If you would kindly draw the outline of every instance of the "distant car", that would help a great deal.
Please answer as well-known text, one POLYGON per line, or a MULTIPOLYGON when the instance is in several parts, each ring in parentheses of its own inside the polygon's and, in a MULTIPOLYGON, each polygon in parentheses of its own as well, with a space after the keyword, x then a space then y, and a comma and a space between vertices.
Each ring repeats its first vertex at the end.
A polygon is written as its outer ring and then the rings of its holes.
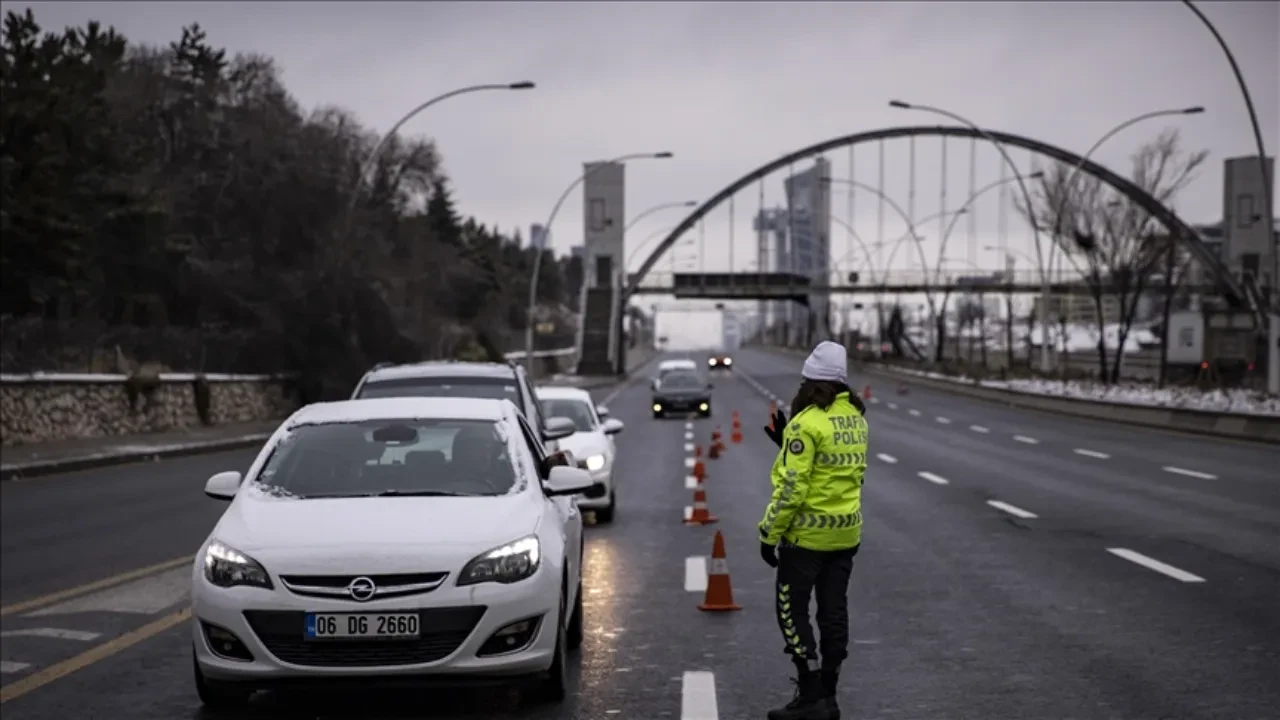
POLYGON ((712 384, 696 372, 684 371, 670 372, 657 383, 652 394, 652 410, 654 418, 662 418, 669 414, 685 414, 696 413, 703 417, 712 417, 712 384))
POLYGON ((580 508, 594 511, 596 521, 602 523, 612 522, 616 506, 615 476, 613 472, 616 449, 613 437, 625 428, 620 420, 609 418, 607 407, 596 405, 587 390, 570 387, 538 387, 536 392, 544 414, 548 416, 569 418, 575 425, 575 433, 560 440, 560 446, 571 453, 580 468, 587 470, 595 483, 603 485, 606 493, 600 498, 578 500, 580 508))
POLYGON ((682 358, 680 359, 664 360, 659 363, 655 377, 651 381, 651 389, 656 389, 657 385, 668 373, 682 371, 698 371, 698 365, 692 359, 682 358))
POLYGON ((572 432, 573 424, 570 419, 546 417, 541 410, 523 367, 513 363, 430 361, 421 363, 380 365, 367 372, 354 389, 352 399, 403 397, 439 397, 507 399, 514 403, 545 444, 549 454, 560 450, 558 444, 550 435, 566 436, 572 432))
POLYGON ((201 701, 212 708, 242 710, 256 690, 303 682, 413 681, 428 676, 447 682, 474 679, 533 685, 540 698, 559 702, 566 694, 568 653, 582 641, 582 520, 573 496, 603 492, 585 470, 551 463, 528 422, 509 400, 398 398, 310 404, 295 413, 274 432, 244 476, 233 470, 209 478, 204 493, 230 504, 197 554, 192 573, 192 636, 195 683, 201 701))
POLYGON ((708 359, 708 368, 712 370, 721 369, 730 369, 733 364, 733 360, 731 356, 726 354, 711 355, 708 359))

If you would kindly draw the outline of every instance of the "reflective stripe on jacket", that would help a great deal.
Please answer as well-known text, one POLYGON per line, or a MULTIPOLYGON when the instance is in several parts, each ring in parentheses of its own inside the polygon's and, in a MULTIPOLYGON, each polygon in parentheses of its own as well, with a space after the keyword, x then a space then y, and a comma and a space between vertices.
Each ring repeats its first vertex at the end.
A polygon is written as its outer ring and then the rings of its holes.
POLYGON ((859 545, 861 538, 861 491, 866 465, 868 426, 864 417, 851 402, 848 392, 840 394, 826 410, 812 406, 798 413, 785 427, 782 446, 771 471, 772 496, 759 527, 762 541, 771 545, 783 540, 800 547, 820 551, 846 549, 859 545))

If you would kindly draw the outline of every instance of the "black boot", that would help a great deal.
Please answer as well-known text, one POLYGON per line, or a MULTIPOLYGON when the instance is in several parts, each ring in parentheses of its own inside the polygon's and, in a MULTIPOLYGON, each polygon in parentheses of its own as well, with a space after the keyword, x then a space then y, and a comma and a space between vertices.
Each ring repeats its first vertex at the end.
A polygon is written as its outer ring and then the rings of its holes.
POLYGON ((837 700, 837 690, 839 674, 839 666, 833 667, 824 667, 821 671, 821 681, 823 694, 827 699, 830 709, 829 720, 839 720, 840 716, 840 712, 837 700))
POLYGON ((832 706, 823 691, 822 679, 818 672, 804 668, 795 682, 797 687, 794 699, 784 707, 769 711, 767 715, 768 720, 836 720, 837 716, 832 714, 832 706))

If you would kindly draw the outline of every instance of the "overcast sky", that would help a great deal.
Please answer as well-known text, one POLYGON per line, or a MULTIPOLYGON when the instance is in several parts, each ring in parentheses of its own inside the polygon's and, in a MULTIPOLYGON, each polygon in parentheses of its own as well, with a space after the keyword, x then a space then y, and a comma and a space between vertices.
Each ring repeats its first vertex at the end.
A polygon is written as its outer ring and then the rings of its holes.
MULTIPOLYGON (((1177 2, 650 3, 104 2, 32 3, 38 21, 49 28, 99 19, 141 43, 176 41, 184 24, 199 21, 215 45, 274 56, 288 85, 306 108, 332 104, 349 107, 366 123, 385 131, 418 102, 441 92, 476 83, 534 80, 536 91, 474 94, 451 100, 411 120, 405 131, 437 140, 461 211, 508 230, 544 221, 553 202, 589 161, 640 151, 671 150, 675 160, 635 162, 627 170, 629 218, 656 203, 707 198, 743 174, 787 152, 839 135, 900 125, 953 124, 934 115, 888 108, 891 97, 946 108, 987 127, 1027 135, 1082 153, 1106 131, 1134 115, 1159 109, 1203 104, 1205 115, 1154 120, 1122 132, 1095 156, 1102 164, 1125 172, 1130 152, 1168 125, 1182 128, 1187 147, 1212 153, 1199 179, 1175 204, 1189 222, 1215 222, 1222 214, 1222 160, 1256 151, 1241 93, 1219 46, 1189 10, 1177 2)), ((1280 2, 1200 2, 1231 46, 1246 77, 1272 156, 1280 144, 1280 2)), ((982 246, 999 242, 999 192, 974 205, 972 237, 967 219, 960 222, 946 254, 995 268, 1004 263, 982 246)), ((941 141, 923 137, 916 142, 916 219, 939 210, 941 141)), ((755 186, 736 201, 734 268, 742 269, 756 254, 750 221, 759 201, 755 186)), ((950 141, 947 207, 962 205, 969 192, 968 141, 950 141)), ((728 269, 729 209, 721 208, 705 224, 707 268, 728 269)), ((906 208, 908 185, 907 141, 886 145, 886 191, 906 208)), ((553 226, 553 244, 562 251, 582 241, 581 195, 572 197, 553 226)), ((683 210, 671 210, 644 219, 633 232, 629 248, 678 222, 683 210)), ((877 237, 876 206, 871 196, 858 195, 854 226, 869 243, 877 237)), ((999 178, 999 155, 987 147, 978 152, 977 187, 999 178)), ((857 179, 876 184, 876 147, 856 150, 857 179)), ((1015 251, 1032 252, 1026 228, 1009 212, 1008 243, 1015 251)), ((782 200, 782 175, 765 182, 766 205, 782 200)), ((831 154, 835 175, 849 177, 847 149, 831 154)), ((937 225, 923 227, 929 257, 937 257, 937 225)), ((835 255, 850 247, 838 224, 831 229, 835 255)), ((845 191, 835 191, 833 214, 848 219, 845 191)), ((900 236, 906 225, 888 217, 885 237, 900 236)), ((893 265, 908 268, 911 253, 900 252, 893 265)))

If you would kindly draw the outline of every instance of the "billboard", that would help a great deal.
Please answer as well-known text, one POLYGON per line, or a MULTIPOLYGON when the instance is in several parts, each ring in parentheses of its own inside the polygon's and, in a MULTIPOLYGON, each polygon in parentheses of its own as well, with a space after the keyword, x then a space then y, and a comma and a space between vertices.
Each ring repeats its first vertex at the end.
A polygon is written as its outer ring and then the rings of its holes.
POLYGON ((1168 363, 1180 365, 1197 365, 1204 360, 1205 325, 1202 313, 1195 311, 1182 311, 1171 313, 1165 339, 1168 349, 1168 363))

